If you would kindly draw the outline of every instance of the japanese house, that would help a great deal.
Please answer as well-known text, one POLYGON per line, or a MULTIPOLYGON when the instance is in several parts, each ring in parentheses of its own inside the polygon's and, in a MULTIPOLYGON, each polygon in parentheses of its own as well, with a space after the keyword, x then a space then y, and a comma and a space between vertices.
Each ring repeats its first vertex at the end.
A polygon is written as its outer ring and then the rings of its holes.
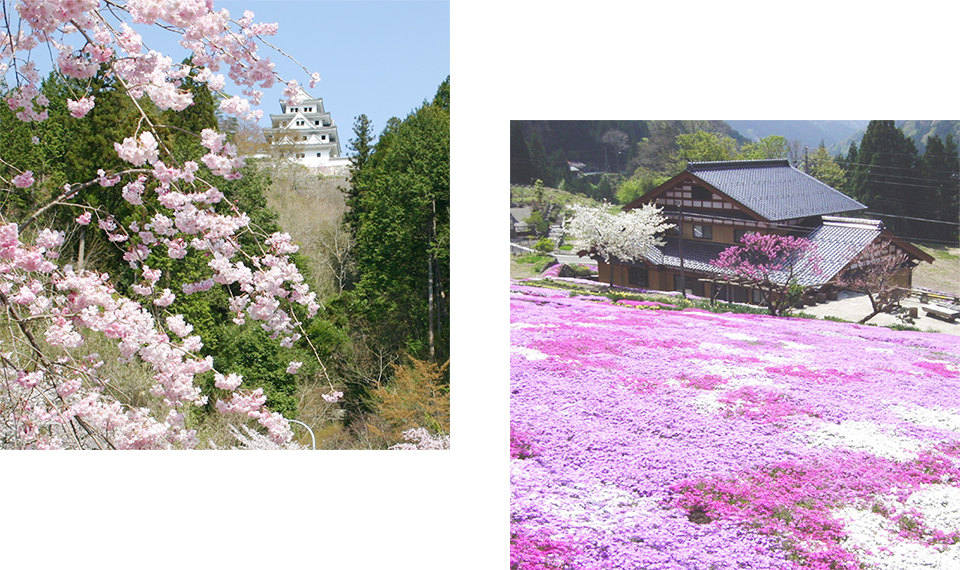
POLYGON ((685 290, 691 294, 738 302, 759 302, 761 293, 756 290, 711 281, 717 272, 710 264, 724 249, 737 244, 747 232, 805 237, 814 243, 820 260, 820 272, 804 271, 795 276, 799 284, 806 289, 825 289, 872 242, 887 241, 910 257, 912 266, 899 276, 903 286, 910 286, 912 268, 921 261, 932 262, 933 258, 916 247, 884 230, 881 221, 850 217, 866 209, 864 205, 797 169, 784 160, 765 160, 689 163, 685 170, 623 208, 629 210, 651 202, 661 207, 666 218, 677 226, 664 237, 665 246, 651 247, 643 258, 632 262, 599 262, 599 281, 623 286, 661 290, 685 290))

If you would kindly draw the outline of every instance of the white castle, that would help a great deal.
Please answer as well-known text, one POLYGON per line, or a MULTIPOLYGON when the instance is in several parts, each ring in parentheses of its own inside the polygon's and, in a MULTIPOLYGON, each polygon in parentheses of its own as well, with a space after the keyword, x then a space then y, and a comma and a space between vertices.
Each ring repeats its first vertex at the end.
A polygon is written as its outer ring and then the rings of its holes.
POLYGON ((271 129, 263 129, 267 142, 279 149, 282 156, 292 159, 302 165, 313 169, 330 170, 349 166, 349 159, 340 156, 341 150, 337 128, 329 113, 324 111, 322 99, 314 98, 301 89, 298 104, 294 105, 281 99, 281 114, 271 114, 271 129))

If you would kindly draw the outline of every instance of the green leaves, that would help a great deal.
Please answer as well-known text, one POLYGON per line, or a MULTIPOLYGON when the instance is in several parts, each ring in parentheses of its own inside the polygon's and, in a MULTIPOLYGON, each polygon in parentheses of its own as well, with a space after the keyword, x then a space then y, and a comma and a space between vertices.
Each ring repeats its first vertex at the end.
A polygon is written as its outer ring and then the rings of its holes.
MULTIPOLYGON (((365 164, 356 198, 359 219, 356 232, 357 267, 360 277, 356 294, 365 299, 366 317, 382 325, 384 341, 394 348, 429 346, 428 334, 435 329, 447 330, 437 318, 448 313, 449 283, 449 198, 450 179, 449 95, 442 96, 450 87, 446 82, 435 99, 442 105, 431 104, 423 106, 401 122, 393 121, 388 125, 365 164)), ((437 354, 446 355, 446 340, 438 341, 437 354)))

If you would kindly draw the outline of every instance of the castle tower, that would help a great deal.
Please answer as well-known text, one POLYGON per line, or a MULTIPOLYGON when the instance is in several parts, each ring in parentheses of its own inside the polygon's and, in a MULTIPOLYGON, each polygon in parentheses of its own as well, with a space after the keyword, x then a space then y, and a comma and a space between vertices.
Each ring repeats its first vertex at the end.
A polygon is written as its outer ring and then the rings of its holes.
POLYGON ((329 113, 324 111, 322 98, 314 98, 301 89, 299 104, 293 105, 284 100, 280 102, 282 114, 271 114, 271 128, 263 131, 268 143, 280 149, 282 155, 310 168, 337 166, 348 163, 347 159, 339 157, 341 151, 337 128, 329 113))

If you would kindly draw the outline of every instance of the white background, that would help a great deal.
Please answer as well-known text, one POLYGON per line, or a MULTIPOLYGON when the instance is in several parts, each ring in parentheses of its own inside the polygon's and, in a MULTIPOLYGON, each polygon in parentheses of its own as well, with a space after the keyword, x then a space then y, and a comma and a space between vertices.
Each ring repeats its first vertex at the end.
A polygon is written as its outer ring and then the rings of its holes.
POLYGON ((4 547, 0 567, 47 568, 74 561, 91 568, 189 568, 508 569, 509 467, 507 456, 509 416, 507 216, 509 119, 957 119, 958 7, 909 3, 915 11, 894 10, 873 2, 804 2, 785 9, 772 2, 524 2, 452 1, 453 264, 452 321, 453 448, 452 452, 194 453, 41 454, 6 452, 0 456, 0 470, 9 500, 0 521, 4 547))

